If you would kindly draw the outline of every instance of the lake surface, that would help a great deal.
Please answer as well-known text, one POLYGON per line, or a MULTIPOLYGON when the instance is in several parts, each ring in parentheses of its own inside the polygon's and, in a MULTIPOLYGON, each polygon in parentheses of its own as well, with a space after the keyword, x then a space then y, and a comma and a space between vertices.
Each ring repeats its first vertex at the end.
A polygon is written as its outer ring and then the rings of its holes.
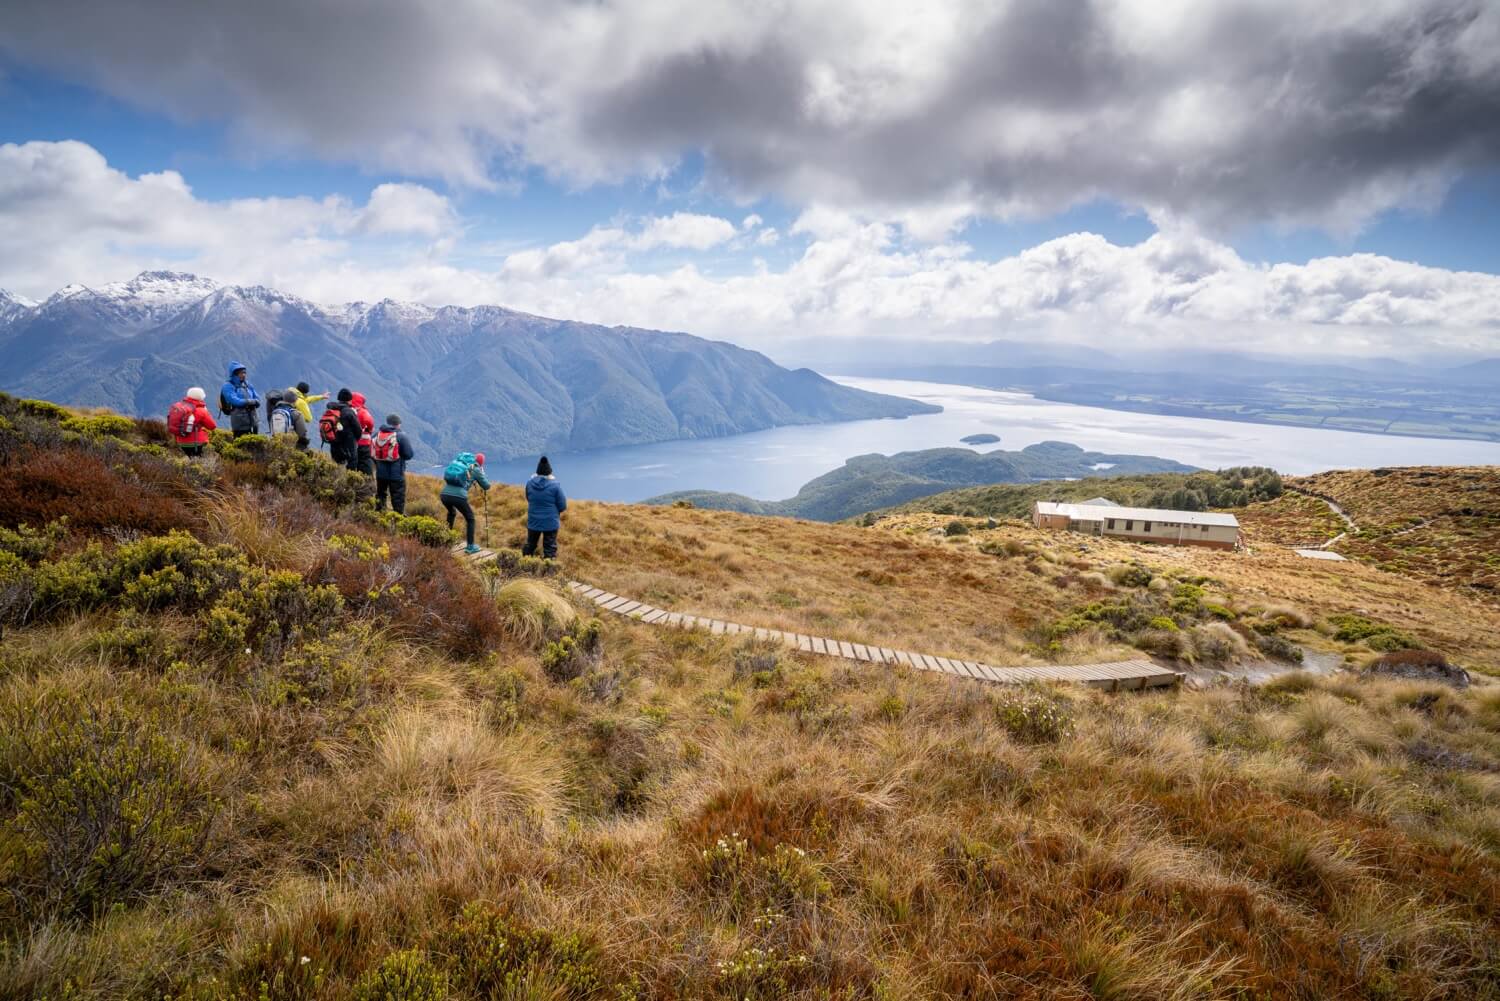
MULTIPOLYGON (((722 438, 678 441, 551 456, 557 475, 571 497, 630 502, 677 490, 706 489, 735 492, 768 501, 791 497, 806 481, 841 466, 848 457, 875 452, 886 454, 937 447, 959 447, 962 436, 988 432, 1001 436, 998 444, 978 446, 976 451, 1013 450, 1045 440, 1067 441, 1093 451, 1155 455, 1206 468, 1265 464, 1286 473, 1303 474, 1329 469, 1422 464, 1447 465, 1500 464, 1500 443, 1404 437, 1133 413, 1038 400, 1026 394, 902 380, 832 377, 845 385, 911 398, 944 406, 942 414, 774 429, 722 438)), ((519 483, 533 472, 534 460, 492 464, 489 471, 507 483, 519 483)))

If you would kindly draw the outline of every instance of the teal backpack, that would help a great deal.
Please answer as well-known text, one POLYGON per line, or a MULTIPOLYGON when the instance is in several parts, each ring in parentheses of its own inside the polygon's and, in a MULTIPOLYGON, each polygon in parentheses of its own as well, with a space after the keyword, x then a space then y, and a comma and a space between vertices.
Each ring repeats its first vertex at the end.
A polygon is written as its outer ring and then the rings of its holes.
POLYGON ((464 452, 454 458, 446 467, 443 476, 445 483, 451 486, 467 488, 469 484, 469 472, 471 467, 475 462, 474 453, 464 452))

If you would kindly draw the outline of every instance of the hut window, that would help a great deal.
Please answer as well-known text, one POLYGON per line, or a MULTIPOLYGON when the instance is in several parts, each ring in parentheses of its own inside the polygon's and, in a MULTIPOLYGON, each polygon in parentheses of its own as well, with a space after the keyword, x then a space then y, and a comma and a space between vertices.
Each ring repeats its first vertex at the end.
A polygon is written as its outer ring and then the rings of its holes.
POLYGON ((1115 529, 1115 519, 1111 519, 1107 519, 1107 527, 1110 531, 1115 529))
POLYGON ((1150 521, 1143 521, 1143 531, 1150 532, 1152 524, 1150 521))

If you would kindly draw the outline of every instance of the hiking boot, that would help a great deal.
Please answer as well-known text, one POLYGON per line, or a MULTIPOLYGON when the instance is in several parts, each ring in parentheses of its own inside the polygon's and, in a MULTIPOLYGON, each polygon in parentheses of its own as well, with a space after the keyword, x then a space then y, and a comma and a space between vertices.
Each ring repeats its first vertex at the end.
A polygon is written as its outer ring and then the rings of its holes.
POLYGON ((465 547, 464 553, 469 554, 474 554, 480 552, 480 548, 478 545, 470 544, 465 547))

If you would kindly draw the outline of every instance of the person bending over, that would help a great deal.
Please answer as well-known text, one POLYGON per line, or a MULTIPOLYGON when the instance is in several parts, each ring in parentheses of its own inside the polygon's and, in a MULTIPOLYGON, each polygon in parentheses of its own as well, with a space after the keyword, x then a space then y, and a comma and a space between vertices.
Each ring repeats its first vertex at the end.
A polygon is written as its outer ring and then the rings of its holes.
POLYGON ((475 542, 476 519, 468 498, 470 484, 477 484, 487 492, 491 487, 484 473, 484 454, 463 452, 454 458, 444 470, 444 485, 440 494, 440 500, 447 512, 447 525, 452 530, 457 514, 462 514, 466 523, 466 553, 474 553, 480 551, 475 542))

